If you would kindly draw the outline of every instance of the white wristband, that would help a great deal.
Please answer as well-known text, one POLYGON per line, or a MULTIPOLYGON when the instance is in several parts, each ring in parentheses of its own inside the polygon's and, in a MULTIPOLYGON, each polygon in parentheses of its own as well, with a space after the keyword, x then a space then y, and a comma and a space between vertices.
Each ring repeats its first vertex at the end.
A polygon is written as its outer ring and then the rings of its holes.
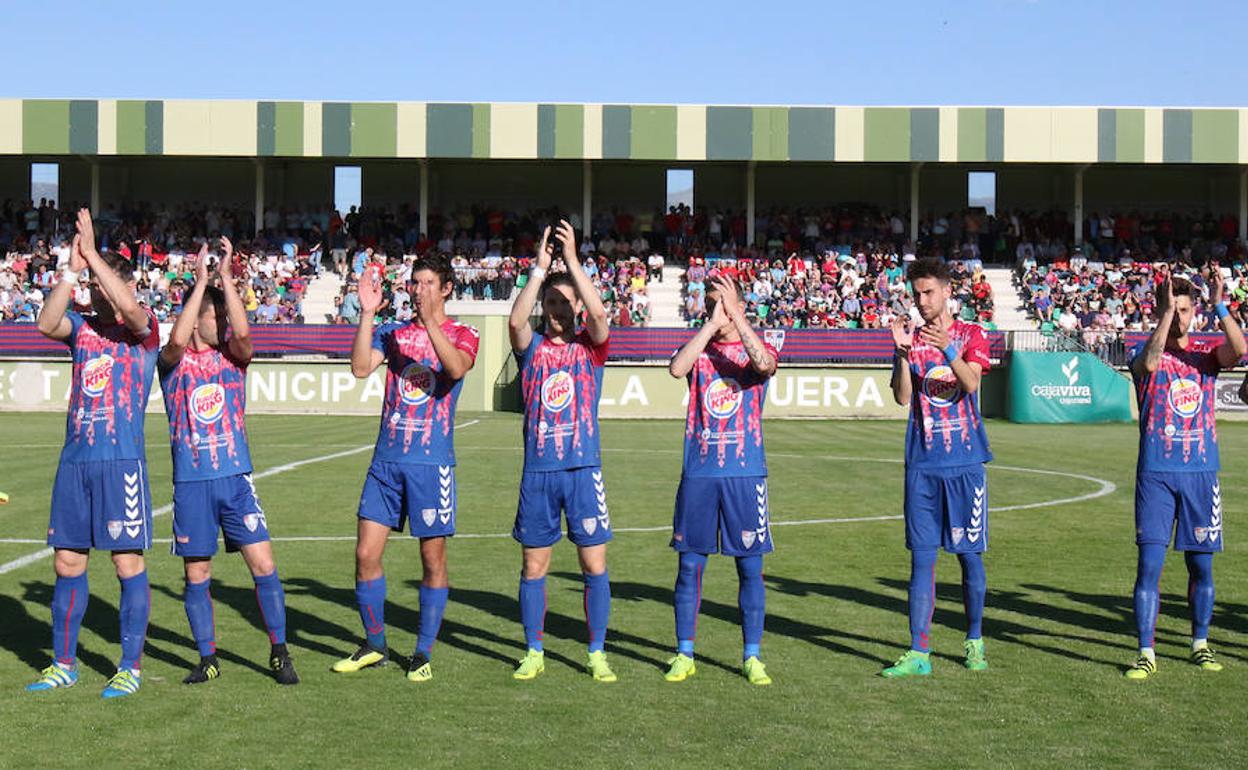
POLYGON ((76 284, 79 280, 80 276, 80 272, 73 271, 73 270, 67 267, 62 269, 61 274, 61 279, 67 282, 76 284))
POLYGON ((547 269, 537 266, 531 267, 530 276, 530 280, 542 281, 547 274, 547 269))

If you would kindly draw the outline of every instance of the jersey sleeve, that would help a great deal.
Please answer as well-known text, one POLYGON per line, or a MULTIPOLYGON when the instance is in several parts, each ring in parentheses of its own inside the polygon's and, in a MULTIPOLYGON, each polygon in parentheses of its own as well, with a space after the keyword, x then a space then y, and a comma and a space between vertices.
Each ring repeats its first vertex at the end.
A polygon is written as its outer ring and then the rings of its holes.
POLYGON ((160 350, 160 339, 159 322, 154 314, 148 309, 148 327, 145 335, 141 339, 141 345, 148 353, 160 350))
POLYGON ((68 346, 72 348, 76 340, 76 338, 85 320, 83 316, 75 311, 71 310, 67 310, 64 317, 71 322, 71 327, 70 336, 64 341, 68 346))
POLYGON ((371 348, 388 356, 389 343, 394 329, 394 324, 382 324, 374 329, 371 344, 371 348))
POLYGON ((588 330, 583 330, 579 335, 581 343, 588 349, 592 365, 599 368, 604 366, 608 358, 610 337, 599 344, 595 344, 588 330))
POLYGON ((964 360, 968 363, 975 363, 980 365, 983 373, 988 372, 991 368, 991 359, 988 341, 981 327, 972 325, 969 330, 966 342, 966 347, 963 353, 964 360))
POLYGON ((467 353, 470 357, 470 363, 474 363, 478 352, 479 342, 479 333, 477 329, 469 325, 457 324, 456 329, 456 335, 454 341, 455 347, 467 353))

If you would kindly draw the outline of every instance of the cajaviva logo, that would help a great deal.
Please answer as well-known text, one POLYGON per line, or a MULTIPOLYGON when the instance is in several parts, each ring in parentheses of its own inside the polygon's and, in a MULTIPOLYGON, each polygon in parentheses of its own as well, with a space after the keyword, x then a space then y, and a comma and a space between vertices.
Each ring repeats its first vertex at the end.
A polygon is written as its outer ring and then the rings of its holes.
POLYGON ((1092 391, 1090 385, 1079 385, 1080 374, 1079 369, 1080 360, 1078 356, 1072 356, 1069 360, 1061 365, 1060 369, 1066 381, 1066 384, 1038 383, 1032 385, 1030 391, 1033 396, 1046 399, 1055 400, 1064 405, 1090 405, 1092 401, 1092 391))

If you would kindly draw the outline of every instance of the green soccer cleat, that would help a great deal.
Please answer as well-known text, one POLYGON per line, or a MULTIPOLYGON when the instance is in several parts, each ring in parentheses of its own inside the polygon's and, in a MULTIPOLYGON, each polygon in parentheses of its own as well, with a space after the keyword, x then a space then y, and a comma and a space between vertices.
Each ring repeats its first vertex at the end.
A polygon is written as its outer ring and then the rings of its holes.
POLYGON ((430 660, 424 653, 417 651, 413 655, 409 662, 408 668, 406 674, 406 678, 410 681, 418 683, 428 682, 433 678, 430 660))
POLYGON ((220 670, 216 656, 214 655, 205 658, 201 658, 200 662, 190 671, 186 677, 182 680, 184 684, 195 684, 204 683, 220 677, 220 670))
POLYGON ((988 663, 985 656, 984 643, 982 638, 977 639, 967 639, 964 643, 965 657, 964 664, 967 669, 973 671, 983 671, 988 669, 988 663))
POLYGON ((140 689, 141 677, 130 669, 120 670, 111 678, 102 692, 101 697, 105 699, 112 699, 132 695, 140 689))
POLYGON ((607 683, 616 682, 617 677, 608 664, 606 656, 604 651, 598 650, 588 654, 587 670, 595 681, 607 683))
POLYGON ((26 686, 26 692, 38 692, 71 687, 78 681, 78 672, 76 666, 71 669, 63 667, 56 662, 41 671, 41 678, 26 686))
POLYGON ((914 676, 929 676, 932 672, 930 654, 911 649, 901 656, 893 666, 885 668, 880 672, 880 676, 887 678, 898 678, 914 676))
POLYGON ((1199 666, 1202 671, 1215 672, 1221 671, 1223 667, 1215 658, 1211 650, 1206 646, 1202 646, 1192 651, 1191 658, 1193 663, 1199 666))
POLYGON ((765 665, 756 657, 752 656, 744 661, 742 668, 743 674, 750 684, 761 686, 771 685, 772 679, 766 674, 765 665))
POLYGON ((374 649, 365 643, 352 655, 337 662, 332 667, 333 671, 339 673, 352 673, 368 667, 383 666, 388 662, 388 653, 374 649))
POLYGON ((694 659, 690 656, 682 654, 678 654, 668 661, 670 667, 664 676, 665 681, 672 682, 682 682, 696 674, 696 667, 694 659))
POLYGON ((513 679, 526 681, 534 679, 540 674, 544 672, 544 652, 532 649, 529 649, 525 657, 519 660, 517 668, 513 673, 513 679))
POLYGON ((1144 680, 1155 674, 1157 670, 1155 660, 1146 655, 1141 654, 1137 659, 1133 665, 1124 672, 1125 677, 1132 680, 1144 680))

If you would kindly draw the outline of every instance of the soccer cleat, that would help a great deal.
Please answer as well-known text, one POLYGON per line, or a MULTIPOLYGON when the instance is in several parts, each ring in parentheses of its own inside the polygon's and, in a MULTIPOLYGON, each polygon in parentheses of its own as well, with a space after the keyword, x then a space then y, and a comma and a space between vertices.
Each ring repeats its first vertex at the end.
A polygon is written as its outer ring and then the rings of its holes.
POLYGON ((269 666, 277 683, 281 685, 294 685, 299 683, 299 678, 296 672, 289 654, 282 650, 275 650, 270 654, 269 666))
POLYGON ((1144 680, 1155 674, 1157 669, 1155 661, 1146 655, 1140 655, 1132 666, 1124 672, 1124 676, 1129 679, 1136 680, 1144 680))
POLYGON ((742 672, 750 684, 761 686, 771 685, 772 679, 767 675, 764 664, 756 657, 752 656, 743 661, 742 672))
POLYGON ((973 671, 982 671, 988 669, 988 663, 985 656, 984 643, 981 637, 980 639, 968 639, 964 642, 965 658, 964 664, 967 669, 973 671))
POLYGON ((76 666, 68 670, 55 662, 41 671, 41 677, 36 681, 26 686, 26 692, 40 692, 54 689, 71 687, 78 682, 78 671, 76 666))
POLYGON ((194 684, 203 683, 217 678, 221 675, 216 656, 213 655, 202 659, 183 680, 183 684, 194 684))
POLYGON ((597 650, 599 651, 590 652, 588 656, 587 669, 595 681, 607 683, 616 682, 617 677, 608 664, 604 650, 597 650))
POLYGON ((672 682, 681 682, 696 674, 696 667, 694 659, 690 656, 678 653, 676 656, 668 661, 670 667, 664 676, 665 681, 672 682))
POLYGON ((118 671, 109 681, 101 694, 101 698, 108 699, 117 698, 132 695, 139 690, 141 682, 141 676, 128 669, 118 671))
POLYGON ((424 653, 417 651, 413 655, 409 662, 406 675, 408 680, 417 683, 430 681, 433 677, 429 658, 424 653))
POLYGON ((929 654, 911 649, 900 657, 893 666, 885 668, 880 672, 880 676, 887 678, 899 678, 913 676, 925 676, 930 675, 932 671, 929 654))
POLYGON ((519 660, 517 668, 513 673, 513 678, 517 680, 531 680, 535 678, 540 674, 544 672, 544 653, 541 651, 529 649, 525 657, 519 660))
POLYGON ((1192 662, 1197 665, 1204 671, 1214 672, 1221 671, 1223 667, 1215 658, 1211 650, 1206 645, 1193 650, 1191 657, 1192 662))
POLYGON ((337 662, 332 667, 332 671, 340 673, 352 673, 368 667, 387 665, 388 660, 388 652, 379 651, 364 643, 352 655, 337 662))

